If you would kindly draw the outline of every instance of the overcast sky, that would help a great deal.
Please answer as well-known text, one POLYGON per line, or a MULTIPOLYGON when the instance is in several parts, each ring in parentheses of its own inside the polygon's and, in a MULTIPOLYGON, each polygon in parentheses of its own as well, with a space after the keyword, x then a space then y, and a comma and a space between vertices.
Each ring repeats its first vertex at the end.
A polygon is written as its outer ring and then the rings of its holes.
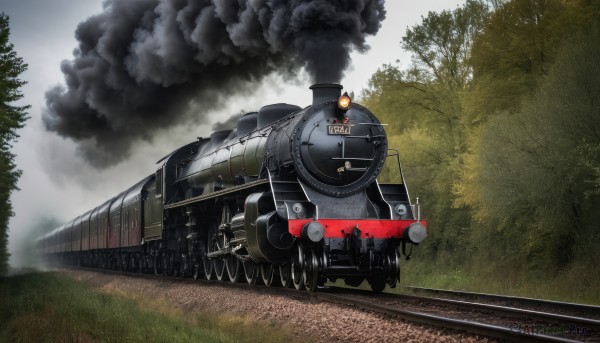
MULTIPOLYGON (((155 161, 182 144, 195 140, 199 136, 209 136, 211 125, 243 110, 256 110, 263 105, 276 102, 286 102, 304 107, 310 103, 311 95, 306 75, 299 75, 297 80, 282 84, 277 78, 271 78, 256 87, 256 91, 244 98, 238 97, 232 100, 226 108, 210 114, 210 122, 199 122, 195 127, 177 127, 166 137, 157 137, 152 144, 145 142, 138 144, 132 158, 109 169, 98 170, 91 167, 77 155, 74 143, 46 131, 41 123, 41 112, 45 105, 44 94, 50 87, 65 83, 60 68, 60 61, 72 58, 73 49, 78 46, 73 34, 78 24, 90 16, 102 12, 102 0, 75 1, 71 0, 0 0, 0 10, 10 17, 11 41, 20 57, 30 66, 21 78, 29 83, 23 87, 24 99, 19 103, 32 105, 29 114, 31 118, 19 133, 21 137, 14 147, 14 151, 17 155, 17 166, 24 171, 18 185, 21 190, 13 194, 12 201, 16 215, 10 221, 9 248, 12 255, 11 264, 16 267, 22 266, 24 254, 29 253, 21 251, 25 240, 30 239, 42 219, 55 218, 62 221, 70 219, 100 204, 145 176, 153 172, 155 161)), ((455 8, 465 2, 457 0, 386 0, 387 16, 377 36, 366 39, 371 49, 364 54, 352 53, 352 66, 346 72, 342 82, 345 89, 352 90, 357 94, 366 87, 370 77, 382 64, 399 62, 403 66, 410 65, 410 55, 402 51, 400 42, 406 28, 418 24, 428 12, 455 8)))

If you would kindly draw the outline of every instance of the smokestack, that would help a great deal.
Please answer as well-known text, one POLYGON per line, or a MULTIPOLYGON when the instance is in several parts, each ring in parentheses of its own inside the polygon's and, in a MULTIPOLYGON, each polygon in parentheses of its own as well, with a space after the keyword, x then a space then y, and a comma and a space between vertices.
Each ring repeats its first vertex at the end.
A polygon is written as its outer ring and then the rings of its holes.
POLYGON ((312 104, 313 106, 317 104, 322 103, 327 101, 336 100, 341 96, 342 85, 336 84, 322 83, 324 84, 315 84, 309 87, 313 92, 313 100, 312 104))
POLYGON ((290 1, 284 0, 105 0, 103 12, 79 24, 75 33, 79 46, 74 52, 74 58, 61 64, 67 87, 58 86, 47 91, 43 119, 46 129, 78 142, 78 151, 93 165, 100 168, 113 165, 128 157, 133 143, 142 140, 151 140, 157 132, 186 123, 199 122, 237 95, 251 93, 265 77, 276 73, 292 79, 302 70, 306 71, 314 82, 340 82, 344 70, 350 63, 350 53, 354 50, 367 51, 366 37, 377 33, 385 16, 384 0, 349 0, 339 1, 317 0, 290 1))

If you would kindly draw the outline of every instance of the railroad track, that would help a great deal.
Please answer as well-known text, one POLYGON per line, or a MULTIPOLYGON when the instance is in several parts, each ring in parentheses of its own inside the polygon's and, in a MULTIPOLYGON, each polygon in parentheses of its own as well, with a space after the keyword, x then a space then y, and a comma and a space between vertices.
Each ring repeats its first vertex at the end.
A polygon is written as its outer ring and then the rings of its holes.
MULTIPOLYGON (((318 292, 311 293, 288 288, 269 287, 269 291, 275 294, 283 294, 298 299, 311 299, 365 310, 413 322, 461 331, 502 340, 526 342, 561 342, 600 341, 600 320, 593 318, 540 311, 500 305, 460 300, 385 293, 374 293, 357 289, 330 287, 321 288, 318 292), (568 330, 580 330, 575 333, 568 330)), ((228 282, 220 282, 149 274, 80 268, 89 271, 111 273, 154 280, 167 278, 177 282, 191 282, 206 285, 231 287, 245 289, 260 289, 261 286, 253 286, 243 283, 232 284, 228 282)), ((419 292, 426 292, 425 289, 418 289, 419 292)), ((434 290, 439 294, 444 290, 434 290)), ((453 297, 460 297, 457 293, 453 297)))
POLYGON ((547 300, 531 298, 471 292, 447 290, 410 286, 404 287, 416 294, 434 294, 445 298, 460 299, 469 299, 487 303, 509 306, 514 305, 533 310, 538 310, 555 313, 568 314, 575 316, 583 316, 591 318, 600 319, 600 306, 547 300))
MULTIPOLYGON (((337 298, 351 306, 353 301, 359 307, 417 322, 432 325, 441 326, 505 340, 516 341, 574 342, 579 341, 600 341, 600 320, 592 318, 559 314, 548 312, 530 310, 517 307, 502 306, 468 301, 407 295, 389 294, 366 294, 357 290, 341 289, 336 289, 334 294, 329 295, 335 300, 337 298), (378 298, 377 302, 373 302, 373 297, 378 298)), ((322 290, 326 294, 329 290, 322 290)))

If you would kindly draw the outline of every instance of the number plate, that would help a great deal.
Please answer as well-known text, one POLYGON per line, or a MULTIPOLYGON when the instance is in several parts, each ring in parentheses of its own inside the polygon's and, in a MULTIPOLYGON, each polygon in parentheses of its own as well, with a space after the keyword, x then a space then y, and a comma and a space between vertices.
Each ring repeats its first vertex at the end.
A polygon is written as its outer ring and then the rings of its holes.
POLYGON ((333 124, 331 125, 327 125, 329 135, 350 135, 351 133, 351 126, 349 125, 337 124, 333 124))

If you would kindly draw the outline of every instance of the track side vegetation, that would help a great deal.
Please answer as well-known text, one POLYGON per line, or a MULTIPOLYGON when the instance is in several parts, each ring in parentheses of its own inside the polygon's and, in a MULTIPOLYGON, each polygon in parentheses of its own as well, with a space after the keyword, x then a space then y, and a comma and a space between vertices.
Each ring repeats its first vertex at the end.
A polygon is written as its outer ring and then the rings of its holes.
POLYGON ((169 306, 166 299, 146 299, 125 294, 118 294, 96 291, 79 282, 57 272, 33 272, 0 279, 0 341, 5 342, 251 342, 270 342, 293 341, 293 337, 280 328, 258 323, 249 318, 206 314, 193 315, 169 306))
POLYGON ((402 276, 406 283, 434 287, 470 289, 487 292, 507 293, 600 304, 600 249, 600 82, 600 68, 596 60, 600 52, 600 1, 531 0, 489 1, 468 0, 465 5, 454 10, 428 14, 421 23, 407 30, 404 37, 398 37, 405 49, 414 55, 410 66, 386 65, 373 75, 367 88, 362 94, 362 102, 389 124, 390 147, 400 149, 411 196, 421 198, 424 218, 428 218, 429 237, 415 252, 415 264, 407 263, 402 276))

